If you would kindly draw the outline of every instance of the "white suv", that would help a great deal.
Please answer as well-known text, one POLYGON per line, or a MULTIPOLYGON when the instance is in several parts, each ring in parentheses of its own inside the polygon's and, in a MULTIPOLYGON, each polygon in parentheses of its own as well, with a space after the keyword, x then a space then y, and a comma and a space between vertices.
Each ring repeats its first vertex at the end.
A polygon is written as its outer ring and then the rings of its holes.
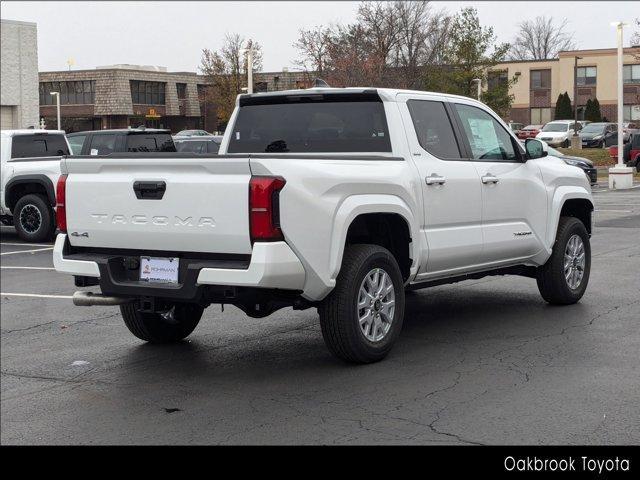
MULTIPOLYGON (((544 125, 536 137, 536 138, 541 140, 554 147, 558 147, 569 148, 571 141, 571 137, 574 132, 574 121, 570 120, 555 120, 544 125)), ((579 132, 582 128, 581 122, 577 122, 577 131, 579 132)))

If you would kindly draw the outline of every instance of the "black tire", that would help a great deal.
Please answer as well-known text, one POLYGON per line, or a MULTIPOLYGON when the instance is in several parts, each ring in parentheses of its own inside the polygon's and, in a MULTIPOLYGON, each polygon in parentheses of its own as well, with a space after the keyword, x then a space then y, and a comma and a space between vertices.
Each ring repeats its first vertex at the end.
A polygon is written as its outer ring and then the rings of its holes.
POLYGON ((568 139, 564 141, 562 145, 563 148, 569 148, 570 144, 570 142, 568 139))
POLYGON ((578 219, 574 217, 561 217, 559 222, 558 229, 552 255, 545 264, 537 269, 537 285, 542 296, 549 304, 564 305, 573 304, 579 301, 587 288, 590 273, 591 255, 589 236, 584 224, 578 219), (569 241, 575 234, 581 238, 584 247, 585 261, 582 280, 576 288, 571 288, 565 276, 565 250, 569 241))
POLYGON ((133 335, 142 340, 152 343, 168 343, 180 341, 191 334, 200 321, 204 310, 201 306, 194 304, 180 303, 176 303, 171 314, 172 318, 168 319, 159 313, 144 313, 138 311, 135 303, 129 303, 120 306, 121 313, 125 324, 133 335))
POLYGON ((318 309, 323 337, 326 345, 332 354, 346 361, 356 363, 369 363, 381 360, 388 354, 400 333, 404 316, 405 296, 402 276, 398 265, 392 254, 386 249, 376 245, 351 245, 346 248, 335 288, 322 302, 318 309), (394 287, 395 307, 389 329, 381 339, 374 342, 368 339, 360 327, 357 308, 359 292, 366 275, 376 268, 383 269, 388 275, 394 287))
POLYGON ((54 212, 45 196, 38 194, 27 194, 20 198, 13 209, 14 223, 18 236, 23 240, 27 242, 39 242, 52 240, 56 229, 54 212))

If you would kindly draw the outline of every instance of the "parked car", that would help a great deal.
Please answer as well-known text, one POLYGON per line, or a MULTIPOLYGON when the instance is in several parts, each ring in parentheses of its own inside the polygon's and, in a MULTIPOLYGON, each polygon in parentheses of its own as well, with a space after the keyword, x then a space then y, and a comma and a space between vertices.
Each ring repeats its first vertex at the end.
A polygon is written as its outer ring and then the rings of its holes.
POLYGON ((572 304, 580 300, 589 282, 591 215, 594 207, 588 180, 580 170, 548 155, 544 142, 529 138, 523 149, 511 129, 488 106, 466 97, 389 89, 315 88, 240 95, 217 158, 176 156, 172 154, 124 154, 118 158, 118 168, 107 168, 112 158, 66 157, 58 187, 63 202, 58 203, 59 224, 67 226, 55 241, 54 264, 57 271, 75 276, 76 286, 99 286, 101 293, 75 292, 75 305, 119 305, 124 321, 134 336, 149 342, 174 342, 192 333, 207 306, 218 303, 235 305, 251 317, 264 317, 283 307, 318 309, 321 331, 330 352, 347 361, 363 363, 382 360, 399 337, 404 317, 405 291, 491 275, 513 274, 536 278, 542 297, 551 304, 572 304))
POLYGON ((73 133, 66 135, 74 155, 83 155, 102 156, 114 153, 133 152, 176 152, 175 146, 169 130, 163 129, 130 128, 126 129, 98 130, 73 133))
MULTIPOLYGON (((626 165, 631 167, 635 167, 638 172, 640 172, 640 132, 636 133, 632 133, 629 141, 624 145, 623 154, 623 160, 626 165)), ((614 145, 609 148, 610 156, 617 163, 618 157, 618 146, 614 145)))
POLYGON ((517 134, 518 138, 525 140, 528 138, 535 138, 540 131, 544 125, 528 125, 520 130, 517 134))
POLYGON ((608 122, 594 122, 587 125, 580 131, 579 136, 580 136, 583 148, 591 148, 589 147, 602 148, 612 145, 617 142, 617 124, 608 122))
POLYGON ((203 136, 211 136, 212 134, 203 130, 183 130, 174 135, 177 137, 184 137, 203 136))
POLYGON ((548 155, 556 157, 561 159, 567 164, 581 168, 584 172, 589 180, 591 185, 597 184, 597 170, 591 160, 581 157, 572 156, 566 155, 555 149, 551 147, 548 147, 548 155))
POLYGON ((205 153, 210 153, 217 154, 223 137, 221 136, 209 136, 205 137, 196 137, 178 138, 174 139, 177 152, 187 152, 204 154, 205 153))
POLYGON ((514 134, 518 135, 519 132, 524 128, 524 124, 515 122, 509 122, 509 126, 514 133, 514 134))
POLYGON ((623 139, 624 143, 628 142, 632 133, 640 133, 640 123, 632 122, 625 122, 627 123, 623 123, 623 139))
MULTIPOLYGON (((570 120, 555 120, 546 124, 536 136, 535 138, 539 139, 552 146, 560 146, 565 148, 569 147, 571 141, 570 139, 574 132, 574 121, 570 120)), ((581 130, 582 126, 578 121, 578 132, 581 130)))
POLYGON ((15 225, 18 236, 26 242, 39 242, 52 239, 56 229, 54 210, 56 203, 55 186, 60 175, 60 161, 62 156, 70 154, 70 147, 65 136, 65 132, 60 130, 49 130, 28 129, 24 130, 5 130, 0 133, 1 144, 0 221, 5 225, 15 225))

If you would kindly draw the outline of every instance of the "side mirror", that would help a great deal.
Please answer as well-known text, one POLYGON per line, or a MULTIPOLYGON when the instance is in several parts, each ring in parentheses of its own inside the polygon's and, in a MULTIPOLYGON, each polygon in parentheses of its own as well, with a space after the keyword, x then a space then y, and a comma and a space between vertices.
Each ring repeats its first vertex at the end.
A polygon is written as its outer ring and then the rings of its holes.
POLYGON ((548 151, 547 144, 537 139, 530 138, 525 141, 525 149, 527 153, 527 159, 535 159, 544 157, 548 155, 548 151))

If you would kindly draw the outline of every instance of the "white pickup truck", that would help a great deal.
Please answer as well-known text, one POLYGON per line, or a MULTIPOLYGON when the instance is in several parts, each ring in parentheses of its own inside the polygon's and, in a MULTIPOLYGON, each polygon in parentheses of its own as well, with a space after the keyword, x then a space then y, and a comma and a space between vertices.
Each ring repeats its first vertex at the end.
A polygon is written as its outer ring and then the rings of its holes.
POLYGON ((491 275, 516 274, 536 279, 543 298, 551 304, 573 304, 583 296, 589 279, 593 203, 588 180, 581 170, 547 154, 545 143, 530 138, 523 148, 507 125, 488 107, 469 98, 425 92, 358 88, 314 88, 306 90, 240 95, 217 155, 163 154, 112 155, 107 159, 77 156, 64 159, 57 189, 59 234, 54 249, 55 269, 75 276, 77 286, 100 286, 101 293, 78 291, 74 296, 75 305, 120 305, 125 324, 136 337, 153 342, 177 341, 192 333, 208 304, 233 304, 254 318, 265 316, 282 307, 317 308, 323 336, 330 351, 344 360, 364 363, 383 359, 399 336, 404 316, 405 291, 491 275))
POLYGON ((25 130, 7 130, 0 132, 0 171, 1 175, 0 186, 0 221, 5 225, 14 225, 19 236, 25 241, 34 242, 50 240, 54 237, 56 228, 54 209, 56 203, 55 196, 55 186, 60 175, 60 162, 62 155, 70 155, 70 147, 63 131, 52 130, 23 129, 25 130))

